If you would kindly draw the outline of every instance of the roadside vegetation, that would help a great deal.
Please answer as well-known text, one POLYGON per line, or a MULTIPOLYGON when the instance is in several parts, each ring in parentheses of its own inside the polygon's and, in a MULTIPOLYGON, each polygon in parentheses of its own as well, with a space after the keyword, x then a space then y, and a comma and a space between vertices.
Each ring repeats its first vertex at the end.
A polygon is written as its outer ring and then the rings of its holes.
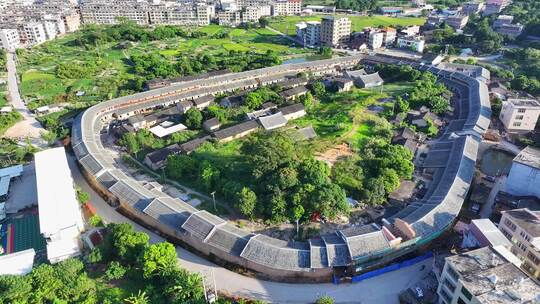
MULTIPOLYGON (((144 304, 206 303, 201 275, 194 273, 190 273, 179 267, 176 250, 172 244, 166 242, 150 244, 148 234, 134 231, 131 225, 125 224, 112 224, 108 226, 108 232, 103 243, 81 259, 72 258, 54 265, 44 264, 37 266, 26 276, 5 275, 0 277, 0 303, 54 303, 117 304, 121 303, 144 304)), ((233 303, 227 300, 220 299, 217 303, 233 303)))

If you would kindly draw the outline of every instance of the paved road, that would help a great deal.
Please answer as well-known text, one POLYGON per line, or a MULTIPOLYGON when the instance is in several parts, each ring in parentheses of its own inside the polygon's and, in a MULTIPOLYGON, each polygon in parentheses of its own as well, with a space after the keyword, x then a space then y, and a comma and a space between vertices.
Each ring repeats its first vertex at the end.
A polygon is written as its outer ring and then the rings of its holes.
MULTIPOLYGON (((177 247, 178 258, 182 267, 190 271, 208 274, 214 271, 217 289, 225 293, 253 299, 258 299, 273 303, 312 303, 322 295, 331 295, 339 303, 375 304, 383 303, 387 304, 398 303, 398 295, 400 291, 411 286, 423 278, 431 269, 432 259, 427 260, 423 263, 383 275, 360 283, 335 285, 330 283, 324 284, 293 284, 264 281, 241 275, 216 265, 188 251, 181 247, 177 247), (426 266, 424 270, 420 270, 422 266, 426 266)), ((81 174, 75 162, 75 157, 70 157, 70 165, 75 183, 90 194, 91 201, 97 212, 106 222, 124 222, 131 223, 136 230, 149 233, 151 242, 164 241, 161 237, 124 217, 107 204, 98 194, 91 189, 81 174)))
POLYGON ((15 110, 22 114, 24 119, 13 126, 5 132, 4 136, 11 138, 19 139, 28 137, 38 141, 37 144, 41 144, 41 132, 45 132, 45 130, 28 109, 20 96, 17 78, 17 73, 14 58, 14 54, 7 52, 8 85, 8 92, 10 97, 10 101, 15 110))

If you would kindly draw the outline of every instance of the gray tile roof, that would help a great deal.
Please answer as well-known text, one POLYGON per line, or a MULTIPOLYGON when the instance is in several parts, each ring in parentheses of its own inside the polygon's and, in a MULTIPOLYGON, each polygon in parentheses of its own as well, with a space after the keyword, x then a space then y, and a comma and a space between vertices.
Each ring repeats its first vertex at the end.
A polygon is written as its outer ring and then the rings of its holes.
POLYGON ((528 146, 522 150, 514 159, 513 161, 533 168, 540 169, 540 149, 530 146, 528 146))
POLYGON ((265 116, 259 117, 260 124, 262 125, 265 130, 272 130, 286 125, 287 121, 281 112, 279 112, 272 115, 265 116))
POLYGON ((253 121, 249 121, 243 122, 238 124, 218 131, 216 131, 212 134, 219 140, 235 136, 244 132, 256 129, 260 126, 259 125, 257 121, 251 120, 253 121))
POLYGON ((310 250, 298 249, 287 247, 287 242, 275 242, 277 240, 263 235, 256 235, 250 239, 248 243, 242 252, 240 256, 258 264, 277 269, 296 271, 303 270, 308 270, 310 267, 310 250))
POLYGON ((218 226, 207 239, 207 243, 210 245, 235 256, 239 256, 247 244, 249 240, 253 235, 243 230, 237 228, 231 225, 227 224, 227 225, 218 226))
POLYGON ((198 239, 205 240, 212 231, 217 225, 222 225, 226 222, 218 217, 207 212, 203 210, 192 214, 181 227, 198 239))

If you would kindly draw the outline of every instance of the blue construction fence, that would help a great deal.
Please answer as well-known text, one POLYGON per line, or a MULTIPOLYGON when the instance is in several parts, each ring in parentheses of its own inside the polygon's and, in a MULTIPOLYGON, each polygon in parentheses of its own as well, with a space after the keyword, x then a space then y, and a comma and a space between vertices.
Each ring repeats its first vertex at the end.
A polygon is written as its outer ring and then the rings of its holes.
POLYGON ((433 257, 433 253, 430 251, 425 254, 411 259, 409 259, 399 263, 395 263, 382 268, 378 269, 352 277, 352 282, 355 283, 387 273, 393 271, 403 268, 411 266, 430 258, 433 257))

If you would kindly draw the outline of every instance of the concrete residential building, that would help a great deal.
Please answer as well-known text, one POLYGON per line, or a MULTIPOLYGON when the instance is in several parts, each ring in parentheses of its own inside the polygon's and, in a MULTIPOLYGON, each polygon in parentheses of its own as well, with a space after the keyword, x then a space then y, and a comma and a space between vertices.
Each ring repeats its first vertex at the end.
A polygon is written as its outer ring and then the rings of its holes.
POLYGON ((47 36, 44 27, 42 23, 35 22, 31 22, 23 25, 19 30, 19 36, 21 40, 21 43, 28 46, 32 46, 40 44, 47 40, 47 36))
POLYGON ((303 43, 305 47, 310 47, 310 48, 319 46, 321 41, 321 22, 315 21, 310 21, 306 22, 302 22, 296 25, 297 31, 296 29, 297 36, 303 43))
POLYGON ((534 303, 540 291, 540 286, 519 269, 520 261, 509 250, 501 246, 485 247, 446 258, 444 267, 440 277, 437 292, 439 296, 439 303, 444 304, 494 304, 534 303))
POLYGON ((499 13, 507 6, 513 1, 509 0, 487 0, 485 5, 485 9, 484 10, 483 15, 486 16, 499 13))
POLYGON ((391 46, 395 43, 397 35, 397 33, 396 29, 389 27, 388 27, 384 29, 384 43, 386 47, 391 46))
POLYGON ((113 1, 101 0, 87 0, 80 4, 81 17, 84 23, 106 24, 114 24, 118 23, 118 18, 126 18, 140 25, 168 24, 173 25, 188 25, 199 26, 208 25, 214 13, 213 7, 202 3, 184 4, 168 1, 153 3, 146 1, 124 0, 113 1))
POLYGON ((13 51, 20 46, 19 41, 20 43, 20 38, 17 29, 0 29, 0 38, 1 48, 9 51, 13 51))
POLYGON ((495 29, 500 27, 505 24, 511 24, 513 21, 514 17, 509 15, 499 15, 495 21, 493 23, 493 28, 495 29))
POLYGON ((218 12, 217 16, 219 25, 231 26, 234 27, 239 25, 243 22, 242 21, 241 11, 237 10, 239 11, 222 11, 218 12))
POLYGON ((515 37, 519 36, 523 32, 524 26, 520 24, 503 24, 495 30, 498 33, 502 35, 510 36, 511 37, 515 37))
POLYGON ((321 27, 321 44, 327 46, 333 47, 348 42, 350 38, 351 28, 351 21, 347 18, 338 18, 331 16, 326 16, 322 18, 321 27))
POLYGON ((370 31, 368 41, 368 45, 373 49, 381 48, 383 45, 385 33, 384 32, 374 31, 370 31))
POLYGON ((456 15, 452 16, 448 16, 446 20, 445 19, 446 24, 457 30, 460 30, 464 28, 468 22, 469 18, 469 16, 467 15, 456 15))
POLYGON ((518 196, 535 196, 540 199, 540 149, 529 146, 524 149, 514 158, 506 183, 506 192, 518 196))
POLYGON ((421 53, 423 52, 425 46, 425 42, 424 37, 420 36, 407 36, 403 37, 399 37, 397 40, 397 47, 399 48, 408 49, 421 53))
POLYGON ((464 3, 462 6, 462 13, 466 15, 478 14, 479 13, 484 9, 484 3, 482 2, 467 2, 469 3, 464 3))
POLYGON ((278 0, 273 3, 272 8, 272 15, 275 16, 284 16, 297 15, 301 14, 302 10, 302 0, 278 0))
POLYGON ((536 211, 531 211, 527 208, 503 211, 502 216, 499 224, 499 228, 503 233, 513 244, 511 250, 522 262, 521 267, 532 276, 535 278, 540 278, 540 212, 536 211))
POLYGON ((530 131, 534 130, 540 115, 540 104, 537 100, 531 99, 515 99, 511 98, 503 102, 503 105, 500 113, 499 118, 504 125, 507 131, 512 132, 517 132, 530 131))
POLYGON ((47 258, 52 264, 80 254, 80 248, 79 235, 84 229, 84 225, 81 212, 74 187, 74 182, 69 168, 65 151, 63 147, 48 149, 35 154, 35 164, 40 230, 47 243, 47 258))

